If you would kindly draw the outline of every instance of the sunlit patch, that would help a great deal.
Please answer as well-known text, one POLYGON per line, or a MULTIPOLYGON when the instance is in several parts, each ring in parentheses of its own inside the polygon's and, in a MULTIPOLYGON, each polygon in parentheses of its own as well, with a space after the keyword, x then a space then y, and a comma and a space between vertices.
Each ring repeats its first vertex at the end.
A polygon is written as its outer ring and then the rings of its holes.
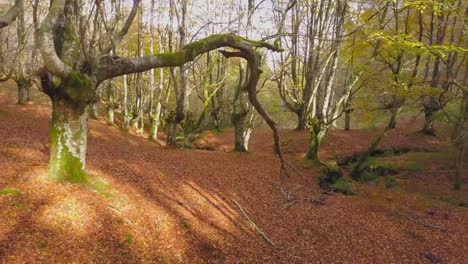
POLYGON ((39 215, 38 220, 40 223, 46 225, 55 231, 70 233, 73 235, 85 235, 93 231, 97 226, 96 215, 93 209, 91 208, 85 203, 79 201, 74 198, 65 198, 46 207, 39 215))

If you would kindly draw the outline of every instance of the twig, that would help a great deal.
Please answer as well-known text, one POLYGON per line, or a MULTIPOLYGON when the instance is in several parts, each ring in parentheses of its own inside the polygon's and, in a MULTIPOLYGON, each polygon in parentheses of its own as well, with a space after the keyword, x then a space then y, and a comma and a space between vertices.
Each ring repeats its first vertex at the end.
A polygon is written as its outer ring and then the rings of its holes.
POLYGON ((248 215, 246 212, 238 202, 233 198, 230 199, 236 204, 236 205, 244 216, 249 222, 256 230, 263 239, 270 244, 270 245, 275 246, 275 245, 268 237, 255 223, 248 215))
POLYGON ((298 200, 296 199, 297 200, 292 200, 292 201, 284 205, 281 209, 282 210, 286 209, 290 207, 295 204, 298 200))
POLYGON ((402 215, 402 216, 407 218, 408 219, 416 222, 424 226, 432 228, 441 230, 445 232, 447 229, 440 226, 435 225, 424 221, 422 220, 417 219, 413 217, 405 215, 402 215))

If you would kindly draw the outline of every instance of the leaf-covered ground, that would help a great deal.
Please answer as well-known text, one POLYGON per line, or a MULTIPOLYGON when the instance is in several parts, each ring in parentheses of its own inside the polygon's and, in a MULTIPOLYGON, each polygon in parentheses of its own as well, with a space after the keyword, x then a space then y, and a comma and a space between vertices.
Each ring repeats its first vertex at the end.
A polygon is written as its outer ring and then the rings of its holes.
MULTIPOLYGON (((415 133, 418 124, 406 119, 404 128, 393 131, 382 144, 382 148, 410 148, 416 150, 432 150, 438 152, 415 152, 387 158, 408 168, 398 175, 397 188, 388 188, 377 183, 355 183, 356 196, 325 194, 318 188, 316 168, 301 161, 307 147, 307 134, 291 131, 282 131, 282 145, 289 163, 295 167, 286 181, 279 180, 279 165, 272 153, 271 134, 265 129, 253 134, 251 153, 232 153, 232 131, 228 130, 219 135, 208 132, 199 144, 215 151, 164 148, 141 137, 125 133, 106 125, 104 120, 90 120, 87 165, 94 182, 85 186, 49 182, 45 177, 47 171, 50 106, 44 97, 35 97, 35 103, 24 106, 15 105, 14 87, 2 84, 0 89, 0 190, 10 190, 0 195, 0 263, 7 263, 304 263, 464 263, 468 257, 468 209, 454 204, 468 200, 467 187, 457 192, 452 192, 453 163, 444 138, 425 137, 415 133), (268 244, 241 211, 236 202, 275 245, 268 244)), ((379 130, 357 130, 348 132, 334 131, 327 138, 320 153, 321 159, 344 159, 365 149, 379 130)))

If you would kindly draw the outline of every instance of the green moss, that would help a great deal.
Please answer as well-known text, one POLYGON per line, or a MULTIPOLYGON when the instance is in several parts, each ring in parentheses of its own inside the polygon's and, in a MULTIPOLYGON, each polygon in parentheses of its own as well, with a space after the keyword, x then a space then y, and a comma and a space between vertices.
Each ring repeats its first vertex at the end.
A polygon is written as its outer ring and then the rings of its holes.
POLYGON ((444 202, 457 206, 465 207, 468 208, 468 201, 464 201, 456 199, 457 198, 447 197, 440 197, 439 199, 444 202))
POLYGON ((347 195, 354 195, 354 190, 353 192, 351 184, 347 181, 343 179, 339 179, 337 182, 332 185, 333 190, 336 192, 338 192, 347 195))
POLYGON ((0 195, 6 195, 10 194, 15 195, 20 195, 21 193, 21 192, 15 189, 2 189, 4 190, 0 190, 0 195))
POLYGON ((168 64, 176 66, 178 65, 182 65, 187 62, 187 59, 184 53, 182 52, 170 52, 166 53, 163 53, 158 55, 159 58, 163 60, 165 64, 168 64))
POLYGON ((54 126, 50 130, 50 135, 51 155, 51 159, 49 162, 49 176, 52 180, 57 181, 64 181, 72 183, 88 183, 88 176, 83 169, 83 165, 80 159, 72 154, 66 145, 63 138, 61 143, 57 141, 62 137, 59 136, 65 132, 61 129, 59 129, 54 126), (55 153, 59 144, 63 147, 62 148, 59 154, 55 153))
POLYGON ((321 169, 320 174, 318 178, 320 187, 324 189, 329 189, 337 182, 343 177, 340 167, 338 166, 336 161, 330 161, 323 164, 325 167, 321 169))
POLYGON ((89 78, 82 74, 76 71, 71 71, 69 79, 67 83, 67 85, 71 86, 71 87, 80 89, 89 87, 90 83, 89 78))

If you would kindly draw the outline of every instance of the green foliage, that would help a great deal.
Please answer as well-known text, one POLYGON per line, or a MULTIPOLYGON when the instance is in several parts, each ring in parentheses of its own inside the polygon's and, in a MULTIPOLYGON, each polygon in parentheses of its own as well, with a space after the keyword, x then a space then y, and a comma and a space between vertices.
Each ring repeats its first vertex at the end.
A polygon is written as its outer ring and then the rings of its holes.
POLYGON ((333 190, 336 192, 338 192, 347 195, 354 195, 354 190, 353 192, 351 184, 347 181, 343 179, 339 179, 337 182, 332 185, 333 190))
POLYGON ((321 169, 320 174, 318 178, 320 187, 324 189, 330 189, 331 186, 336 183, 341 179, 343 175, 341 170, 339 166, 337 165, 336 161, 329 161, 324 164, 324 168, 321 169))
POLYGON ((4 190, 0 190, 0 195, 6 195, 10 194, 15 195, 20 195, 21 193, 21 192, 15 189, 2 189, 4 190))
POLYGON ((379 175, 372 171, 367 170, 362 173, 361 174, 358 181, 363 183, 372 181, 376 180, 379 176, 379 175))
POLYGON ((452 197, 444 197, 446 196, 439 198, 441 201, 457 206, 466 207, 468 208, 468 203, 467 201, 463 201, 452 197))

